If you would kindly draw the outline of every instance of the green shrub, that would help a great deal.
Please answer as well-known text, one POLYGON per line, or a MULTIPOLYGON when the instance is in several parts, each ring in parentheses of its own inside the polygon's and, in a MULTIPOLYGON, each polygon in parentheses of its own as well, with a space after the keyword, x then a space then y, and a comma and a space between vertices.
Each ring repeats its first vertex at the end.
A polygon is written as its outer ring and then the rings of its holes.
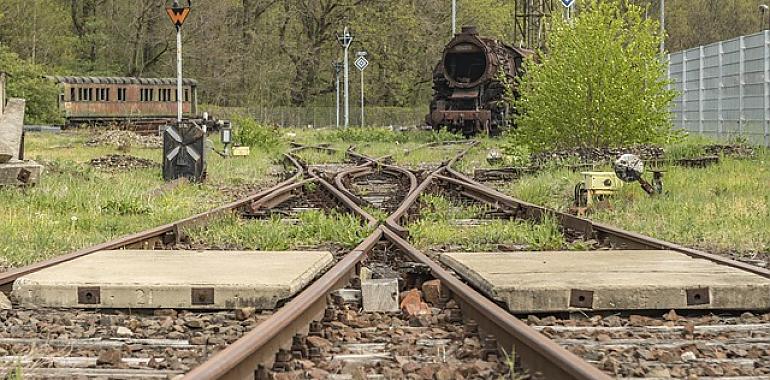
POLYGON ((276 127, 272 127, 259 124, 253 118, 241 116, 236 116, 233 120, 233 128, 234 142, 239 145, 271 151, 278 151, 283 149, 283 141, 279 132, 276 127))
POLYGON ((0 70, 7 72, 10 76, 7 80, 7 86, 8 97, 26 99, 25 123, 32 124, 62 124, 64 115, 59 111, 57 102, 59 91, 55 84, 43 78, 46 73, 42 66, 25 61, 7 47, 0 43, 0 70))
POLYGON ((514 103, 520 115, 516 120, 518 138, 536 151, 580 147, 617 146, 665 142, 671 130, 669 105, 676 92, 667 89, 666 67, 659 57, 659 44, 661 40, 657 21, 644 17, 644 9, 625 0, 587 0, 581 7, 580 15, 568 21, 555 17, 547 54, 541 54, 536 61, 530 58, 526 64, 526 74, 519 81, 521 97, 514 103))
POLYGON ((503 142, 500 147, 501 152, 503 156, 502 165, 512 167, 525 167, 530 165, 531 161, 531 151, 527 145, 519 144, 509 139, 503 142))
POLYGON ((713 142, 703 137, 690 135, 679 138, 664 147, 666 158, 672 160, 702 157, 705 155, 705 146, 711 144, 713 142))

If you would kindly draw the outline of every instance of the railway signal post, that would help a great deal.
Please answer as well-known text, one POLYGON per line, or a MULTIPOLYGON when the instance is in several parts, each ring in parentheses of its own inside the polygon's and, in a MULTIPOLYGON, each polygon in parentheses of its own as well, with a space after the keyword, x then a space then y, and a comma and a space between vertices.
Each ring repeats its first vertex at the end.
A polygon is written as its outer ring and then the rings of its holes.
POLYGON ((183 114, 183 100, 182 77, 182 48, 181 29, 191 9, 191 0, 188 0, 188 6, 182 6, 179 4, 179 0, 174 0, 172 7, 167 7, 166 10, 172 22, 176 26, 177 52, 177 121, 181 123, 183 114))
POLYGON ((345 128, 349 127, 349 59, 348 61, 349 53, 349 48, 353 40, 353 37, 350 33, 348 27, 344 27, 343 35, 338 36, 338 40, 344 49, 344 93, 345 101, 344 124, 345 128))
POLYGON ((187 0, 187 6, 181 6, 178 0, 174 0, 172 6, 165 9, 176 29, 177 43, 177 121, 176 125, 167 126, 164 132, 163 155, 163 176, 165 180, 169 181, 181 178, 187 178, 195 182, 203 181, 206 175, 205 154, 205 146, 206 130, 193 122, 183 123, 183 108, 184 96, 182 82, 182 50, 181 29, 191 10, 191 0, 187 0))
POLYGON ((365 88, 364 79, 364 70, 368 67, 369 63, 365 57, 368 52, 362 51, 357 53, 357 58, 354 64, 359 70, 361 75, 361 127, 365 126, 365 103, 364 86, 365 88))

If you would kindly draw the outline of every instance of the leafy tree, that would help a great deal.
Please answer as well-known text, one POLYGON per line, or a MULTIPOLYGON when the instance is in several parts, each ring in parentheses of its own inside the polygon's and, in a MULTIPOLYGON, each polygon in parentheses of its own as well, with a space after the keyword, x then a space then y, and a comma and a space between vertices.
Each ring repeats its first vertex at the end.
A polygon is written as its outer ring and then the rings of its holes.
POLYGON ((62 116, 58 109, 57 100, 59 91, 55 84, 44 79, 44 67, 21 59, 7 47, 0 45, 0 67, 10 75, 7 85, 8 97, 26 98, 26 109, 25 122, 33 124, 38 123, 62 123, 62 116))
POLYGON ((519 83, 521 97, 514 103, 520 114, 517 120, 518 129, 513 135, 535 150, 622 145, 663 141, 671 131, 669 105, 676 92, 667 89, 666 67, 658 55, 660 37, 657 21, 644 18, 644 9, 621 0, 587 0, 579 16, 569 21, 555 20, 549 42, 549 53, 539 55, 539 63, 529 59, 526 65, 526 73, 519 83))

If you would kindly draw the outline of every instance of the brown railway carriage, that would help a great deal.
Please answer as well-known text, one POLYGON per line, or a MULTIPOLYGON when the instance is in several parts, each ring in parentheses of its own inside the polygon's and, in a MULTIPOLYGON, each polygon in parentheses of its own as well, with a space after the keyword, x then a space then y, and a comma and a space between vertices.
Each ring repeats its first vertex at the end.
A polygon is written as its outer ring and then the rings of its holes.
MULTIPOLYGON (((59 98, 59 107, 64 113, 68 125, 114 123, 139 123, 175 119, 177 115, 177 80, 173 78, 94 77, 50 76, 46 78, 57 83, 60 89, 59 98)), ((183 79, 183 115, 187 118, 197 117, 197 81, 190 79, 183 79)))

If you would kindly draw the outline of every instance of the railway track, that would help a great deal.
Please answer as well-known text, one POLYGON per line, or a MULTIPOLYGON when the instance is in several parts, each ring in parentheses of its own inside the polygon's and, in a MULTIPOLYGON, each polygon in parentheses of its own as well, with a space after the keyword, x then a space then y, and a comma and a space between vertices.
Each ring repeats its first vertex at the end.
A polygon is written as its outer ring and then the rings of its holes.
MULTIPOLYGON (((0 312, 0 361, 11 363, 5 371, 23 367, 25 375, 42 377, 234 379, 249 378, 443 378, 491 378, 524 376, 565 379, 603 379, 611 375, 636 376, 694 374, 708 377, 712 363, 721 366, 724 375, 734 375, 725 365, 736 365, 736 376, 761 376, 770 361, 767 346, 767 315, 748 322, 695 323, 636 317, 587 317, 578 322, 553 316, 529 317, 525 323, 468 285, 464 279, 409 243, 408 222, 419 216, 421 196, 434 190, 449 194, 461 203, 485 205, 488 218, 538 221, 547 216, 556 219, 570 239, 592 240, 608 246, 641 249, 669 249, 769 277, 765 270, 514 200, 469 178, 452 168, 474 145, 460 142, 452 158, 417 175, 407 169, 351 151, 344 152, 349 162, 314 165, 302 161, 300 155, 307 150, 337 154, 332 148, 296 146, 285 158, 296 174, 276 186, 211 211, 193 217, 0 275, 0 284, 7 293, 14 280, 23 275, 102 250, 132 248, 152 249, 183 248, 190 244, 185 231, 229 214, 248 219, 280 218, 295 224, 298 214, 312 210, 333 210, 357 215, 373 232, 352 250, 338 250, 333 265, 298 294, 275 310, 261 312, 250 309, 208 312, 160 310, 148 314, 117 310, 39 310, 17 309, 0 312), (440 297, 416 306, 423 314, 366 313, 360 310, 360 299, 347 299, 343 290, 360 288, 359 268, 371 268, 377 277, 398 277, 413 288, 435 279, 440 281, 440 297), (725 336, 728 354, 685 353, 683 340, 697 347, 720 337, 725 336), (754 363, 754 371, 739 371, 750 363, 734 354, 743 349, 754 363), (676 348, 682 353, 662 359, 655 353, 676 348)), ((481 219, 468 222, 468 229, 486 223, 481 219)))

